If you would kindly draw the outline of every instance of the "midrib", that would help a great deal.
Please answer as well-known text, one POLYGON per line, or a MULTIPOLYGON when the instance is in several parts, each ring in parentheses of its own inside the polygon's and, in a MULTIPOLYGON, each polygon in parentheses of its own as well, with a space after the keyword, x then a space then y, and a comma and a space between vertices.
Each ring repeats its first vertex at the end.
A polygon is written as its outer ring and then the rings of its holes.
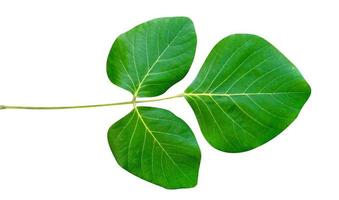
MULTIPOLYGON (((135 92, 134 96, 137 96, 142 85, 146 78, 147 78, 154 67, 158 62, 163 55, 173 43, 176 39, 184 27, 186 25, 184 24, 175 36, 171 41, 161 53, 153 63, 146 73, 143 78, 140 82, 136 91, 135 92)), ((148 55, 148 52, 147 53, 148 55)))
POLYGON ((303 94, 307 92, 267 92, 265 93, 184 93, 184 96, 247 96, 264 95, 275 95, 292 94, 303 94))

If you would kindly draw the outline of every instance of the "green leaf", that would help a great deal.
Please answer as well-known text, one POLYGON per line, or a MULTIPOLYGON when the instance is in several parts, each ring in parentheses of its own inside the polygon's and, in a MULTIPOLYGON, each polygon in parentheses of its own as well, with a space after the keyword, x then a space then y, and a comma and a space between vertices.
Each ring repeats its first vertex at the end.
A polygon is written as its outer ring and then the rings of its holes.
POLYGON ((195 187, 197 180, 201 156, 197 142, 189 126, 182 120, 169 111, 162 109, 150 107, 137 107, 123 118, 111 126, 108 132, 108 140, 112 151, 119 165, 133 174, 143 179, 166 188, 182 188, 195 187))
POLYGON ((297 116, 304 104, 310 96, 311 90, 309 86, 295 66, 274 47, 265 40, 255 35, 243 34, 236 34, 225 38, 217 44, 209 55, 195 80, 185 91, 185 97, 193 109, 199 123, 202 132, 209 143, 217 149, 227 152, 241 152, 249 150, 262 145, 276 136, 284 130, 297 116))
POLYGON ((140 97, 147 97, 156 96, 162 94, 174 84, 182 79, 187 73, 193 61, 196 45, 196 36, 193 23, 189 18, 183 17, 170 17, 168 18, 160 18, 149 21, 139 25, 118 37, 115 41, 108 56, 107 63, 107 74, 112 83, 129 91, 135 96, 140 97))

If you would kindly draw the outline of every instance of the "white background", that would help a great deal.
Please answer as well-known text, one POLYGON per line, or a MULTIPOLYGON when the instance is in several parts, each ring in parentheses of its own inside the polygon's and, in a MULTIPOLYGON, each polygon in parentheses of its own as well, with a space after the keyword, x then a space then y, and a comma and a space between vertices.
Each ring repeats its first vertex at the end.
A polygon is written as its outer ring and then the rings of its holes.
POLYGON ((184 80, 172 87, 164 96, 180 93, 193 80, 210 50, 221 38, 233 33, 254 33, 266 38, 285 54, 299 69, 312 87, 312 94, 296 121, 280 135, 265 145, 249 152, 237 154, 229 154, 218 151, 209 146, 202 136, 192 110, 184 99, 175 99, 150 104, 169 109, 188 123, 195 133, 202 152, 202 158, 198 185, 194 189, 167 190, 144 181, 128 173, 118 166, 109 148, 106 137, 108 127, 129 112, 132 106, 76 110, 50 111, 0 110, 0 199, 6 200, 17 199, 82 199, 172 199, 196 199, 200 198, 280 200, 293 199, 339 199, 339 181, 338 90, 339 82, 338 73, 339 33, 338 29, 339 8, 334 1, 237 1, 186 1, 182 0, 152 1, 53 1, 8 1, 0 0, 0 104, 37 105, 75 105, 124 101, 132 99, 129 93, 111 84, 106 75, 105 63, 108 52, 115 38, 135 25, 154 18, 166 16, 188 16, 194 21, 198 38, 196 57, 190 71, 184 80))

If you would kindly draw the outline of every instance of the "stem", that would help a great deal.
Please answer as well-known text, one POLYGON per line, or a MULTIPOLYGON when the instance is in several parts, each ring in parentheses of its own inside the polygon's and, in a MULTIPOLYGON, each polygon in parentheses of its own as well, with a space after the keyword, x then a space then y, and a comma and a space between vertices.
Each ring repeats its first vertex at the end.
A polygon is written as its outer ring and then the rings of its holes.
POLYGON ((142 100, 136 100, 135 103, 142 103, 153 102, 165 100, 176 98, 182 97, 185 95, 183 94, 177 94, 179 95, 170 96, 170 97, 154 98, 142 100))
POLYGON ((182 97, 185 96, 182 94, 177 94, 179 95, 169 96, 171 97, 154 98, 141 100, 137 100, 136 97, 133 97, 132 101, 118 102, 114 103, 100 104, 90 105, 70 106, 26 106, 6 105, 0 105, 0 110, 3 109, 19 109, 38 110, 52 110, 69 109, 88 108, 103 107, 116 106, 120 105, 124 105, 133 104, 134 108, 135 107, 137 103, 143 103, 160 101, 165 100, 182 97))

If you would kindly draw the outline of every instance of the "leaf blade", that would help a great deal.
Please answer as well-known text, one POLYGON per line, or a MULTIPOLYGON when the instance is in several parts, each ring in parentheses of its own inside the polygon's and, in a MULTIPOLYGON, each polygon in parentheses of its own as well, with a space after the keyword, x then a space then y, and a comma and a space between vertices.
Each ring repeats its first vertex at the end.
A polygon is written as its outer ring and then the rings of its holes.
POLYGON ((185 91, 185 97, 193 109, 197 117, 202 132, 209 143, 214 147, 222 151, 231 152, 240 152, 247 151, 262 145, 272 139, 280 133, 296 118, 304 104, 310 96, 311 90, 309 86, 295 66, 272 45, 265 40, 255 35, 243 34, 236 34, 225 38, 218 43, 211 51, 197 77, 185 91))
POLYGON ((117 122, 109 129, 108 136, 108 140, 112 151, 119 165, 131 173, 145 180, 169 189, 193 187, 196 186, 200 161, 200 150, 193 134, 191 130, 186 123, 167 110, 149 107, 136 107, 133 111, 117 122))
POLYGON ((193 23, 189 18, 183 17, 169 17, 154 19, 139 25, 119 36, 115 41, 108 56, 107 63, 107 73, 110 80, 115 84, 131 92, 134 96, 141 97, 149 97, 159 95, 163 93, 174 84, 182 79, 187 73, 193 61, 196 45, 196 36, 193 23))

